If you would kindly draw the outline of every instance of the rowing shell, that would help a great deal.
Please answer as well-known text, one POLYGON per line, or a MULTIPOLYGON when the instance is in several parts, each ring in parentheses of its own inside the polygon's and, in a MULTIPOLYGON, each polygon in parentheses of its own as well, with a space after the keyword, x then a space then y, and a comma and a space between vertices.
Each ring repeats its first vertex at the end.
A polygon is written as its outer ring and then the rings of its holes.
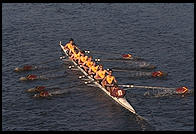
MULTIPOLYGON (((109 92, 104 88, 94 79, 90 76, 81 68, 80 67, 76 62, 70 59, 68 60, 72 61, 75 66, 87 77, 98 87, 102 90, 109 96, 118 103, 125 108, 139 117, 143 119, 144 119, 144 118, 137 114, 133 107, 132 107, 126 99, 125 97, 121 98, 119 98, 111 96, 109 92)), ((64 52, 67 56, 68 58, 69 56, 67 53, 67 52, 61 44, 59 44, 64 52)))

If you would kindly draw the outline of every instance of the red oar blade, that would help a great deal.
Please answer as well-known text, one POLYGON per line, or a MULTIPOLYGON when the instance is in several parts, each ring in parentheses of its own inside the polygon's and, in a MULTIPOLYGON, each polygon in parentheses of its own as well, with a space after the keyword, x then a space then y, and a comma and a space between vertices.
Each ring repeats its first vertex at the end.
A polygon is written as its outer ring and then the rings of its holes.
POLYGON ((184 94, 188 92, 188 88, 184 86, 185 87, 181 87, 176 89, 176 93, 180 94, 184 94))
POLYGON ((130 54, 123 54, 122 57, 124 59, 131 59, 132 57, 132 55, 130 54))
POLYGON ((35 75, 29 75, 28 74, 27 79, 32 80, 36 79, 38 77, 35 75))
POLYGON ((167 76, 167 73, 165 73, 161 71, 157 71, 152 73, 152 77, 162 77, 167 76))

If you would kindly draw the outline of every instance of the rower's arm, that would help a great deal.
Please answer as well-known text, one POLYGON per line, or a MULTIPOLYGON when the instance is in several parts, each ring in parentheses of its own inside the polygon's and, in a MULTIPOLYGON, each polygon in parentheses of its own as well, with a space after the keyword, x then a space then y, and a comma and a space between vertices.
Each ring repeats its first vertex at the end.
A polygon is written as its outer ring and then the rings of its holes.
POLYGON ((105 76, 101 83, 104 88, 106 87, 104 86, 106 81, 106 77, 105 76))
POLYGON ((97 71, 94 77, 95 78, 99 77, 98 76, 98 71, 97 71))
POLYGON ((68 44, 67 42, 65 46, 64 44, 64 48, 67 49, 68 49, 68 44))
POLYGON ((117 85, 117 81, 115 77, 114 76, 114 81, 117 85))
POLYGON ((85 66, 86 64, 86 62, 85 62, 81 65, 85 66))
POLYGON ((109 71, 105 70, 108 75, 109 73, 109 71))

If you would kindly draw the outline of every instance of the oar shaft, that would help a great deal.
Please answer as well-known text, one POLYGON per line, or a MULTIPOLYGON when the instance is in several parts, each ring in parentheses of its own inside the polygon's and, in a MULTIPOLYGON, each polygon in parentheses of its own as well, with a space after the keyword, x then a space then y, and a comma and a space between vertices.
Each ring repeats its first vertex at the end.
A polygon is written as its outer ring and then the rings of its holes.
MULTIPOLYGON (((94 51, 91 53, 98 54, 106 54, 111 55, 111 54, 120 56, 118 55, 122 56, 121 55, 120 53, 113 53, 101 52, 94 52, 94 51)), ((89 51, 85 51, 85 52, 90 53, 92 52, 88 50, 89 51)))
POLYGON ((142 88, 155 89, 167 89, 165 90, 173 89, 177 89, 175 88, 162 87, 158 87, 146 86, 132 86, 135 88, 142 88))
POLYGON ((50 73, 55 72, 58 70, 61 71, 59 70, 63 70, 58 68, 57 69, 51 70, 47 72, 41 74, 41 75, 45 75, 50 73))
POLYGON ((170 90, 174 89, 175 91, 176 88, 160 87, 156 87, 148 86, 144 86, 130 85, 118 85, 126 88, 140 88, 153 89, 161 89, 170 90))
POLYGON ((48 63, 53 61, 58 60, 56 58, 54 59, 43 62, 39 63, 39 65, 42 64, 48 63))

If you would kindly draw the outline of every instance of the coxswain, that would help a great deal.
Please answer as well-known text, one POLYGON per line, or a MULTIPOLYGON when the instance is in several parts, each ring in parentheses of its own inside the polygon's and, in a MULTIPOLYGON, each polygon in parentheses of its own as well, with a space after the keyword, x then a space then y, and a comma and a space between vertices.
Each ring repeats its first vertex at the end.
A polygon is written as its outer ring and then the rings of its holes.
POLYGON ((88 72, 88 71, 91 65, 92 66, 93 65, 92 56, 89 56, 86 62, 83 63, 82 66, 85 71, 88 72))
POLYGON ((112 86, 113 89, 111 93, 110 91, 110 95, 114 97, 121 98, 123 98, 125 96, 126 92, 126 91, 118 87, 119 86, 115 84, 113 88, 112 86))
POLYGON ((95 76, 95 75, 99 68, 99 65, 96 65, 96 63, 94 61, 92 67, 91 65, 88 71, 88 74, 91 75, 95 76))
POLYGON ((78 64, 81 65, 85 62, 87 61, 88 57, 89 56, 85 56, 83 52, 82 52, 80 57, 78 61, 78 64))
POLYGON ((100 84, 101 82, 105 77, 106 73, 109 73, 107 71, 103 69, 103 65, 99 65, 99 69, 96 73, 94 77, 95 79, 99 81, 100 84))
POLYGON ((106 90, 110 91, 108 92, 113 92, 113 89, 115 88, 113 88, 116 83, 117 85, 117 82, 115 78, 112 74, 112 70, 110 69, 109 68, 108 74, 102 81, 101 83, 104 88, 106 88, 106 90))

